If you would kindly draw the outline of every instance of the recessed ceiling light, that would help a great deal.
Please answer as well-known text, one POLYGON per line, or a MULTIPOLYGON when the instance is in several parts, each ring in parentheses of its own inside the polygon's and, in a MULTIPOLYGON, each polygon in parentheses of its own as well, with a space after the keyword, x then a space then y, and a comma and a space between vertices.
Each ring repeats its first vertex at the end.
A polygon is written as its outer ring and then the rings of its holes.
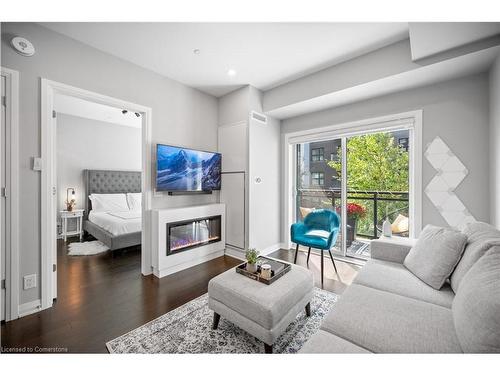
POLYGON ((230 69, 227 71, 227 75, 231 77, 234 77, 236 75, 236 71, 234 69, 230 69))
POLYGON ((193 53, 197 55, 200 54, 200 50, 199 49, 195 49, 194 48, 193 53))

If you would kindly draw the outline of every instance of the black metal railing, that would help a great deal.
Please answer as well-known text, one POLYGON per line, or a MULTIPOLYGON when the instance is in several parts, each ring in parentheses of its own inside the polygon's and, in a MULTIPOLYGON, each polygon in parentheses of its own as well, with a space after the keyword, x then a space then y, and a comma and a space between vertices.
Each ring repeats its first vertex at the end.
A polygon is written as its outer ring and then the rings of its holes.
MULTIPOLYGON (((355 233, 359 236, 371 238, 379 238, 380 224, 387 216, 393 221, 393 216, 399 213, 404 213, 408 215, 409 192, 387 191, 377 191, 347 190, 347 202, 360 201, 370 202, 373 208, 366 211, 371 211, 372 229, 372 233, 362 232, 355 233), (387 203, 381 204, 383 202, 403 202, 403 204, 390 207, 387 203)), ((336 187, 331 189, 298 189, 297 194, 297 210, 299 215, 299 207, 304 207, 327 208, 327 206, 333 209, 339 208, 341 204, 341 190, 336 187)))

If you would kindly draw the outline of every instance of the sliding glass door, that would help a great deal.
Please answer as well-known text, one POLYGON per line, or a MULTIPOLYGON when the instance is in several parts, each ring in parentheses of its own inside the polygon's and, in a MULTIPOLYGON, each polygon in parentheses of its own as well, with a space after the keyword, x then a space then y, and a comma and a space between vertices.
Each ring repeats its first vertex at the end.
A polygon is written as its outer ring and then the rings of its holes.
POLYGON ((383 222, 387 220, 390 224, 394 235, 403 236, 408 236, 409 232, 409 137, 409 129, 389 132, 378 132, 353 136, 347 138, 346 162, 347 166, 347 230, 346 255, 358 258, 369 258, 369 241, 382 235, 383 222))
POLYGON ((395 236, 408 236, 410 225, 409 196, 409 180, 410 166, 409 162, 410 130, 404 128, 399 130, 383 131, 374 131, 331 139, 301 143, 296 145, 297 168, 296 175, 296 208, 295 217, 296 221, 302 220, 311 210, 321 208, 333 210, 338 213, 341 219, 341 226, 333 252, 340 256, 365 259, 370 257, 369 244, 371 240, 381 235, 384 221, 388 221, 395 236))
MULTIPOLYGON (((336 211, 339 216, 342 217, 342 189, 341 174, 335 167, 342 164, 341 139, 330 140, 298 144, 296 147, 297 166, 296 177, 296 221, 302 221, 313 209, 328 209, 336 211)), ((338 253, 342 253, 342 241, 340 234, 332 250, 338 253)))

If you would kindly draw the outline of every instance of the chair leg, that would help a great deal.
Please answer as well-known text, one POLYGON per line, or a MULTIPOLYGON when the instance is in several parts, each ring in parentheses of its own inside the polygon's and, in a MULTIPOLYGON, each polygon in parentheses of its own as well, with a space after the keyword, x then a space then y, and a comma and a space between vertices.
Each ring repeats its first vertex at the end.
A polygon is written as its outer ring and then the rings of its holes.
POLYGON ((265 353, 268 354, 273 354, 273 345, 269 345, 265 343, 264 342, 265 353))
POLYGON ((323 256, 324 251, 322 249, 321 251, 321 285, 323 288, 324 271, 323 273, 324 269, 324 254, 323 256))
POLYGON ((308 251, 307 260, 307 264, 308 266, 311 251, 311 247, 309 247, 308 251))
POLYGON ((334 267, 336 273, 338 276, 338 272, 335 264, 334 259, 332 255, 330 248, 328 251, 334 267))
POLYGON ((216 330, 218 327, 220 319, 220 315, 218 313, 214 312, 213 322, 212 329, 216 330))
POLYGON ((295 255, 294 260, 294 264, 296 264, 297 260, 298 253, 299 249, 299 244, 297 244, 296 247, 295 255))

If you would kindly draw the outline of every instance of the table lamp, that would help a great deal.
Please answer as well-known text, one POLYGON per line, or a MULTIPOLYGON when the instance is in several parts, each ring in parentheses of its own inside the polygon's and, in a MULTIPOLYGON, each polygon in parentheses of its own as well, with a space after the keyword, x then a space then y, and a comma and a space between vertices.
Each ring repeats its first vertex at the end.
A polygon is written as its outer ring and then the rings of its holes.
POLYGON ((73 210, 76 205, 76 196, 75 189, 73 188, 67 188, 67 193, 66 202, 67 211, 73 211, 73 210))

